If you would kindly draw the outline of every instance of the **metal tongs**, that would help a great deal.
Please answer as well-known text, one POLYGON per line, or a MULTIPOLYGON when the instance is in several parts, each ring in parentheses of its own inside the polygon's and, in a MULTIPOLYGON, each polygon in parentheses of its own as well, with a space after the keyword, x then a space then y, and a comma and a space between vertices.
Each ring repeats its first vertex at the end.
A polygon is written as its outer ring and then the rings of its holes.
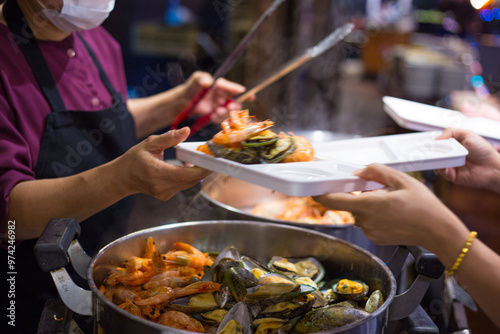
MULTIPOLYGON (((189 117, 193 111, 195 107, 200 101, 214 86, 217 80, 218 79, 226 74, 232 66, 241 55, 251 41, 256 35, 257 30, 261 27, 263 23, 267 20, 280 4, 286 0, 275 0, 266 10, 247 33, 237 46, 216 71, 213 76, 213 82, 211 86, 200 91, 190 102, 174 121, 170 129, 176 129, 181 122, 189 117)), ((207 114, 199 119, 191 128, 191 134, 193 134, 205 126, 209 121, 211 114, 207 114)), ((231 103, 233 99, 229 99, 224 103, 224 107, 231 103)))
MULTIPOLYGON (((257 93, 279 79, 314 58, 320 55, 344 39, 353 30, 354 26, 352 23, 348 23, 337 28, 325 38, 316 45, 305 50, 303 54, 291 60, 253 87, 247 90, 233 99, 229 99, 224 103, 224 107, 233 101, 241 103, 247 99, 252 95, 257 93)), ((207 114, 198 119, 198 120, 191 128, 191 135, 197 132, 206 125, 209 121, 211 114, 207 114)), ((199 101, 208 91, 211 87, 201 91, 191 102, 185 110, 189 110, 188 113, 191 113, 194 107, 199 101)), ((174 122, 171 128, 176 128, 179 122, 174 122)), ((178 118, 183 115, 181 113, 178 118)))

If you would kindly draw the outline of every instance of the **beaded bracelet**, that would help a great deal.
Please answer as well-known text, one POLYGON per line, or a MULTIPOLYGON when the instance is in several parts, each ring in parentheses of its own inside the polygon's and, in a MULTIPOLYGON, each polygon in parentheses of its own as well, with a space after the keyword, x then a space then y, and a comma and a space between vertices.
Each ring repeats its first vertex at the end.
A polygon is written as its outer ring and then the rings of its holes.
POLYGON ((477 232, 475 231, 471 231, 469 235, 469 237, 466 242, 455 262, 451 268, 445 272, 446 277, 449 277, 453 275, 458 269, 469 250, 470 247, 473 241, 476 237, 477 236, 477 232))

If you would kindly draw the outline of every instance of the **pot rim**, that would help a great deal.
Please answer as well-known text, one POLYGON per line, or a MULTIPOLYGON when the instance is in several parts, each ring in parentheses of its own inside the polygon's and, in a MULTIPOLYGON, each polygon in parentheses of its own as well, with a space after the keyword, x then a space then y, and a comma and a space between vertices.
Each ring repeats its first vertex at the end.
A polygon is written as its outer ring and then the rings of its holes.
MULTIPOLYGON (((173 328, 158 324, 148 320, 135 316, 120 308, 115 304, 108 300, 99 290, 93 278, 93 269, 96 262, 106 251, 115 245, 140 235, 166 229, 173 229, 184 226, 192 226, 214 224, 228 224, 271 225, 279 228, 296 230, 318 235, 319 237, 326 238, 339 242, 356 249, 368 256, 376 263, 384 269, 390 281, 390 291, 382 306, 368 317, 359 321, 332 330, 315 333, 330 333, 328 334, 340 333, 357 327, 380 316, 384 313, 388 314, 389 307, 396 295, 396 281, 394 276, 387 265, 378 257, 366 250, 356 245, 344 240, 328 234, 305 228, 288 225, 266 222, 239 220, 201 220, 199 221, 181 222, 168 224, 140 230, 128 234, 113 241, 101 249, 90 261, 87 271, 87 280, 91 289, 93 298, 97 298, 118 313, 142 324, 159 330, 177 333, 192 333, 192 332, 173 328)), ((92 316, 97 316, 95 308, 92 316)))

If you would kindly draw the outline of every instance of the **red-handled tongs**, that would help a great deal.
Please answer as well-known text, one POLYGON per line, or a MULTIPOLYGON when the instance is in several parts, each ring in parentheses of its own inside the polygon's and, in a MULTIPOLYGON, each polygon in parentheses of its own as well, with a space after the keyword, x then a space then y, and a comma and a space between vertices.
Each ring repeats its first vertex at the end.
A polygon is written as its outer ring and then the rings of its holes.
MULTIPOLYGON (((235 62, 241 55, 250 42, 255 36, 257 31, 260 27, 271 15, 281 3, 286 0, 275 0, 260 17, 237 46, 216 71, 213 76, 213 82, 210 87, 200 90, 198 93, 182 111, 174 121, 170 129, 176 129, 181 122, 189 117, 198 103, 214 86, 218 78, 224 76, 229 70, 235 62)), ((191 135, 198 131, 208 123, 211 115, 209 114, 199 118, 195 124, 191 128, 191 135)), ((232 99, 228 99, 223 106, 225 107, 232 102, 232 99)))

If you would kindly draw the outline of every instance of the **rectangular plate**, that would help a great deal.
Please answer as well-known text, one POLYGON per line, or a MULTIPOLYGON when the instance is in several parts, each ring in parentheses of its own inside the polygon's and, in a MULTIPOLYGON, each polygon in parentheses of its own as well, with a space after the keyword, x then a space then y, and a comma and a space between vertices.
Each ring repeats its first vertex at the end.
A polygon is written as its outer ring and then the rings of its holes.
POLYGON ((480 117, 470 117, 466 116, 460 112, 453 110, 392 97, 386 96, 383 97, 384 109, 389 116, 399 125, 404 128, 419 131, 424 131, 441 130, 448 127, 452 127, 470 130, 482 136, 491 143, 496 145, 500 145, 500 122, 493 120, 480 117))
POLYGON ((268 164, 255 164, 247 165, 221 158, 212 157, 195 149, 205 142, 184 142, 176 146, 177 159, 215 172, 233 177, 271 189, 292 196, 313 196, 327 193, 361 191, 378 189, 383 186, 378 183, 361 179, 353 175, 354 171, 374 162, 384 163, 398 169, 405 171, 412 171, 459 166, 464 164, 467 150, 454 139, 438 141, 433 140, 437 133, 433 132, 356 139, 318 143, 314 145, 316 160, 308 162, 268 164))
POLYGON ((315 155, 318 160, 328 160, 335 159, 339 161, 360 165, 368 165, 372 163, 379 163, 387 165, 398 170, 406 172, 419 171, 461 166, 465 164, 465 158, 469 152, 454 138, 439 140, 433 139, 440 134, 440 131, 425 132, 364 138, 344 140, 332 142, 320 143, 315 145, 315 155))

